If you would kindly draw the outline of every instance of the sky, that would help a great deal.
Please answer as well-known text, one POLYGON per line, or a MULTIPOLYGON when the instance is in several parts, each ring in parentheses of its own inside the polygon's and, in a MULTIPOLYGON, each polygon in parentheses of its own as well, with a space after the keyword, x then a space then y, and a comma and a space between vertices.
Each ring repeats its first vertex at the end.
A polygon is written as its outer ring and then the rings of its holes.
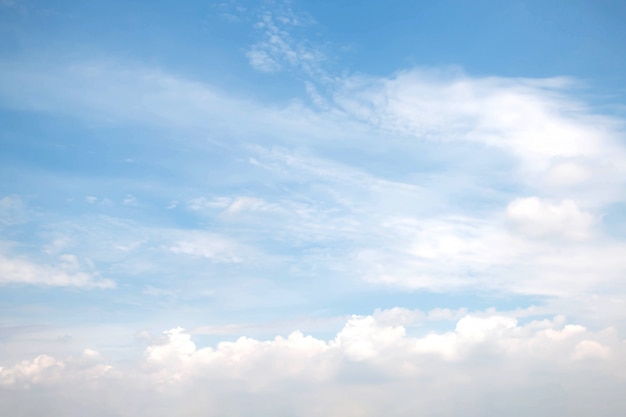
POLYGON ((626 414, 626 111, 626 6, 621 1, 445 1, 120 1, 0 0, 0 406, 12 416, 296 416, 300 417, 433 416, 616 416, 626 414))

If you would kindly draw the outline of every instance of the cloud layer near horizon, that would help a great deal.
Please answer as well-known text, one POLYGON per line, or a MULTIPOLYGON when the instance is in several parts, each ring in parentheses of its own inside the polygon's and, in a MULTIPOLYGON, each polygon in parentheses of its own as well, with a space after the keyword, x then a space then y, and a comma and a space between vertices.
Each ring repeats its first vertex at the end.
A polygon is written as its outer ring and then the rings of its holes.
POLYGON ((626 347, 613 328, 593 332, 582 326, 567 323, 563 317, 519 323, 515 317, 492 312, 461 316, 453 330, 409 336, 405 327, 440 319, 441 313, 396 308, 381 310, 370 316, 352 316, 333 340, 325 341, 298 332, 264 341, 244 337, 212 347, 198 348, 181 327, 166 331, 162 338, 153 338, 138 364, 112 366, 93 349, 85 349, 81 355, 64 359, 43 355, 0 369, 1 399, 18 417, 45 410, 48 415, 134 415, 147 412, 154 416, 179 415, 217 416, 231 413, 239 415, 254 411, 257 415, 332 416, 375 416, 385 413, 408 416, 421 413, 445 416, 464 415, 477 416, 499 411, 521 416, 532 412, 536 415, 568 414, 579 417, 600 409, 601 415, 614 415, 624 411, 619 399, 625 384, 624 351, 626 347))

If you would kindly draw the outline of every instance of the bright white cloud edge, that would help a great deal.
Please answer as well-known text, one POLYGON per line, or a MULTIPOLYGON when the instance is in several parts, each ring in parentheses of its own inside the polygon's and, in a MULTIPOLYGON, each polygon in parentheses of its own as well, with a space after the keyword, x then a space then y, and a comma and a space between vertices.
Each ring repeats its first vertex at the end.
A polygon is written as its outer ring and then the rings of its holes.
POLYGON ((441 314, 396 308, 378 311, 372 316, 353 316, 333 339, 325 341, 297 332, 265 341, 242 337, 232 342, 220 342, 214 347, 199 348, 182 328, 171 329, 146 348, 142 359, 135 365, 111 365, 96 351, 86 348, 82 354, 61 359, 45 355, 0 368, 0 397, 8 405, 29 397, 35 402, 14 409, 35 411, 37 403, 52 416, 64 415, 120 413, 125 416, 154 415, 209 416, 256 411, 257 415, 274 415, 286 412, 299 416, 376 416, 385 411, 393 415, 424 413, 444 416, 465 415, 492 415, 494 405, 513 408, 512 415, 523 415, 533 409, 538 416, 548 416, 555 412, 581 416, 593 408, 598 416, 610 416, 625 410, 620 391, 626 384, 625 359, 626 344, 611 327, 593 332, 583 326, 569 323, 561 316, 522 323, 512 316, 495 313, 478 313, 461 316, 453 330, 426 333, 421 336, 409 336, 405 328, 441 314), (588 378, 591 374, 597 389, 590 390, 588 378), (536 396, 532 405, 526 404, 528 395, 536 396), (65 397, 63 402, 52 400, 57 394, 65 397))

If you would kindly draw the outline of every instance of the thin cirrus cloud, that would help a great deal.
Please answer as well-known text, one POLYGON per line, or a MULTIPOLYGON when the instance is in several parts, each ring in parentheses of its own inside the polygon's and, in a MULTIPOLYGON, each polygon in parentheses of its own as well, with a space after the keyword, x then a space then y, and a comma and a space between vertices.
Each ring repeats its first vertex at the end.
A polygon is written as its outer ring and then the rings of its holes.
MULTIPOLYGON (((330 110, 306 110, 297 117, 298 107, 272 108, 234 98, 216 96, 212 87, 149 70, 80 65, 46 75, 57 80, 46 84, 42 96, 65 102, 64 110, 83 118, 84 107, 103 110, 117 123, 128 123, 127 108, 134 122, 178 125, 184 119, 192 126, 202 126, 207 119, 199 114, 227 114, 230 119, 244 118, 241 108, 245 109, 247 129, 279 130, 277 137, 252 147, 243 141, 235 151, 248 156, 250 173, 257 171, 278 182, 295 177, 306 192, 316 192, 316 202, 294 199, 295 193, 287 188, 282 195, 260 197, 225 195, 218 200, 189 195, 190 209, 228 204, 222 211, 231 218, 249 213, 268 218, 282 210, 279 228, 285 236, 298 234, 298 239, 319 236, 338 237, 347 247, 344 265, 329 264, 337 271, 349 266, 367 281, 417 288, 451 288, 475 285, 472 275, 483 274, 479 285, 505 290, 512 280, 495 277, 519 268, 519 261, 531 266, 533 256, 545 260, 546 255, 557 251, 548 241, 527 239, 555 236, 586 242, 590 251, 598 241, 611 253, 617 253, 622 244, 604 237, 597 221, 604 206, 622 198, 613 191, 624 183, 622 150, 618 145, 617 120, 587 112, 584 106, 566 96, 567 83, 561 80, 475 79, 462 74, 439 75, 417 71, 401 73, 390 79, 345 78, 332 96, 336 107, 330 110), (469 174, 482 181, 480 193, 491 186, 481 167, 464 165, 459 173, 455 170, 456 155, 444 155, 443 162, 422 178, 393 180, 370 173, 368 165, 352 166, 341 156, 335 161, 311 153, 301 154, 286 147, 286 136, 296 133, 299 143, 314 149, 316 142, 332 148, 327 136, 344 134, 345 126, 354 126, 367 133, 360 142, 374 146, 383 134, 389 137, 389 149, 417 154, 418 138, 451 145, 459 141, 469 143, 469 150, 479 153, 486 148, 486 167, 495 162, 498 155, 510 155, 515 163, 500 173, 510 179, 496 178, 486 201, 494 208, 469 216, 455 207, 456 175, 469 174), (567 197, 556 203, 500 191, 505 183, 511 190, 522 187, 544 194, 546 177, 551 187, 563 184, 585 207, 567 197), (54 86, 80 84, 95 76, 104 94, 88 90, 71 94, 54 86), (131 97, 144 97, 148 91, 153 99, 137 107, 131 97), (589 191, 585 182, 595 183, 605 181, 606 189, 589 191), (316 124, 326 127, 324 135, 311 126, 316 124), (104 87, 118 85, 123 78, 126 89, 104 87), (389 241, 384 249, 370 246, 389 241), (430 184, 442 178, 435 191, 430 184), (421 213, 419 218, 411 216, 414 209, 421 213), (503 217, 515 226, 512 232, 503 217), (246 114, 265 115, 250 119, 246 114), (576 160, 585 159, 584 169, 576 160), (594 173, 593 166, 604 167, 594 173), (325 189, 314 186, 324 182, 325 189)), ((41 80, 31 74, 33 82, 12 83, 10 101, 17 106, 40 106, 16 90, 41 80)), ((173 253, 214 254, 216 249, 178 242, 171 245, 173 253)), ((226 124, 223 129, 241 134, 238 125, 226 124)), ((548 294, 555 291, 554 285, 546 284, 548 294)), ((543 293, 542 289, 533 287, 532 293, 543 293)), ((20 77, 29 77, 28 71, 18 73, 20 77)), ((263 224, 253 226, 261 233, 263 224)), ((550 265, 561 262, 558 255, 550 265)), ((609 264, 622 265, 617 259, 609 264)), ((238 259, 234 253, 226 258, 238 259)))
POLYGON ((321 50, 308 42, 294 38, 290 33, 295 27, 312 25, 313 21, 309 16, 298 16, 290 8, 278 12, 266 11, 260 14, 258 20, 255 24, 255 28, 261 33, 261 40, 253 44, 246 54, 251 66, 258 71, 269 73, 273 73, 285 70, 296 70, 301 71, 310 76, 319 76, 324 73, 321 63, 326 59, 321 50))
POLYGON ((116 285, 113 280, 100 278, 92 272, 84 271, 81 267, 76 256, 72 254, 64 254, 60 255, 57 263, 52 265, 42 264, 29 260, 17 258, 13 256, 0 254, 0 285, 16 284, 71 287, 96 288, 104 289, 109 288, 114 288, 116 285))

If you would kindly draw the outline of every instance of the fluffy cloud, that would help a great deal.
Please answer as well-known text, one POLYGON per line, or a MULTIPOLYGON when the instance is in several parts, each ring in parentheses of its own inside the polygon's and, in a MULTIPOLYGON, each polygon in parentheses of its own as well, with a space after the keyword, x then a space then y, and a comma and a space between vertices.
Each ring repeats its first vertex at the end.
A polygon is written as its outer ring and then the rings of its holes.
MULTIPOLYGON (((395 309, 378 311, 374 316, 352 316, 333 339, 323 340, 297 332, 265 341, 243 337, 231 342, 220 342, 214 347, 198 348, 184 329, 176 328, 165 332, 162 339, 147 347, 139 366, 110 368, 96 351, 86 350, 81 357, 62 361, 45 355, 0 370, 0 397, 10 402, 26 393, 45 403, 50 416, 65 415, 66 410, 89 412, 99 407, 131 417, 149 410, 154 416, 170 415, 173 407, 179 407, 178 416, 221 415, 225 412, 243 413, 253 408, 261 415, 275 415, 289 410, 289 415, 306 416, 377 416, 385 409, 394 415, 429 414, 452 416, 462 411, 467 415, 498 415, 492 408, 495 404, 526 408, 512 393, 521 390, 536 396, 535 415, 552 415, 571 411, 571 404, 607 402, 597 415, 608 416, 624 410, 619 388, 626 385, 624 370, 626 347, 612 328, 594 332, 580 325, 569 324, 561 317, 519 323, 514 316, 482 313, 467 315, 458 320, 454 329, 434 331, 415 336, 408 335, 405 327, 391 320, 396 316, 400 322, 422 322, 428 315, 395 309), (584 392, 598 382, 605 391, 592 399, 584 392), (61 399, 52 401, 45 393, 71 388, 61 399), (554 387, 549 399, 540 397, 554 387), (494 403, 493 395, 505 396, 494 403), (597 376, 593 381, 587 377, 591 373, 597 376)), ((24 411, 21 416, 35 415, 24 411)))
POLYGON ((32 384, 40 383, 45 380, 48 381, 52 379, 59 378, 60 371, 65 367, 65 363, 57 360, 47 355, 39 355, 31 361, 25 360, 7 369, 0 367, 0 384, 7 386, 20 386, 28 387, 32 384))
POLYGON ((110 371, 112 367, 104 362, 98 352, 92 349, 85 349, 80 357, 71 357, 66 360, 59 360, 45 354, 40 355, 31 360, 24 360, 8 368, 0 367, 0 387, 16 389, 29 389, 41 385, 49 387, 72 380, 87 381, 101 378, 110 371))

